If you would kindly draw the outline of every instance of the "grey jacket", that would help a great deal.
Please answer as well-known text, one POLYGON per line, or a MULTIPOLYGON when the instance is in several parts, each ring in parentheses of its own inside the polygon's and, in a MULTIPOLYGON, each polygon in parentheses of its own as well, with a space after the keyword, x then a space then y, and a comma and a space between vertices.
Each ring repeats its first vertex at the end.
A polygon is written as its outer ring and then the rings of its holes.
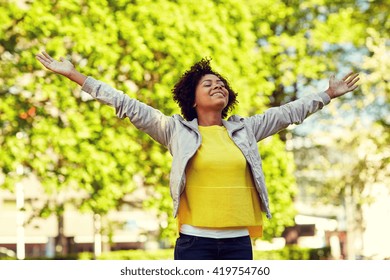
MULTIPOLYGON (((159 143, 167 147, 173 158, 170 175, 170 191, 173 202, 174 217, 177 216, 180 200, 180 196, 186 185, 186 175, 185 171, 187 164, 201 145, 202 139, 198 129, 197 119, 186 121, 179 115, 167 116, 158 110, 130 97, 102 82, 88 77, 81 89, 88 93, 94 98, 102 103, 110 105, 116 109, 116 113, 119 118, 128 117, 135 126, 149 135, 159 143)), ((271 219, 267 190, 264 177, 261 158, 257 146, 257 142, 285 128, 291 124, 299 124, 307 117, 330 102, 330 97, 324 92, 317 94, 312 94, 281 106, 268 109, 262 114, 244 118, 236 115, 231 116, 228 120, 223 120, 223 124, 226 128, 230 137, 243 153, 251 169, 257 191, 261 200, 261 206, 267 217, 271 219)))

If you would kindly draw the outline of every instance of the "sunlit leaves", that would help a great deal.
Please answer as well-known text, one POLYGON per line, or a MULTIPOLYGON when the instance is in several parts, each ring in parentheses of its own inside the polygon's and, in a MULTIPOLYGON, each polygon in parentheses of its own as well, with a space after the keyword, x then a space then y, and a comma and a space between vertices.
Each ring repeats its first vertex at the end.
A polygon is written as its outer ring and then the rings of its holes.
POLYGON ((270 221, 265 221, 264 234, 265 238, 268 238, 281 235, 285 227, 293 225, 293 219, 295 211, 292 201, 297 191, 295 179, 293 175, 295 170, 295 166, 293 163, 293 156, 291 152, 285 151, 284 144, 277 136, 273 136, 273 137, 264 141, 264 143, 260 144, 260 151, 263 158, 263 168, 270 198, 270 205, 274 218, 270 221))

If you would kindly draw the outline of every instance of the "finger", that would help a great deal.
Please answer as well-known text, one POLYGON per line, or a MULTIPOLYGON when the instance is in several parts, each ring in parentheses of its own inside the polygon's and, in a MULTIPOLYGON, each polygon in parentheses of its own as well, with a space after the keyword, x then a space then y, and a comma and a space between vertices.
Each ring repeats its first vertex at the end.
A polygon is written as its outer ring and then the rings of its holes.
POLYGON ((50 60, 48 61, 53 61, 54 60, 49 54, 44 51, 42 51, 42 53, 46 59, 50 60))
POLYGON ((40 62, 41 61, 42 63, 49 64, 54 60, 51 60, 45 56, 41 54, 38 54, 37 56, 40 62))
POLYGON ((358 76, 358 74, 354 74, 356 75, 351 76, 345 81, 344 81, 347 85, 348 86, 354 85, 353 84, 357 81, 355 81, 358 76))
POLYGON ((50 62, 45 56, 41 54, 37 54, 36 56, 39 61, 44 64, 49 64, 50 62))
POLYGON ((351 74, 353 74, 353 72, 350 72, 341 79, 344 81, 346 81, 351 74))
POLYGON ((39 53, 37 55, 36 53, 36 57, 39 59, 42 59, 42 55, 39 53))
POLYGON ((358 86, 359 85, 355 85, 355 86, 348 90, 350 91, 354 91, 358 86))
POLYGON ((356 84, 356 82, 360 80, 360 78, 355 78, 355 79, 349 82, 348 85, 349 86, 351 87, 352 86, 356 84))
POLYGON ((347 80, 352 80, 360 74, 358 73, 353 74, 355 75, 349 76, 347 80))
POLYGON ((360 77, 359 79, 358 74, 356 74, 354 75, 347 80, 346 83, 350 86, 356 83, 358 79, 359 81, 360 77))

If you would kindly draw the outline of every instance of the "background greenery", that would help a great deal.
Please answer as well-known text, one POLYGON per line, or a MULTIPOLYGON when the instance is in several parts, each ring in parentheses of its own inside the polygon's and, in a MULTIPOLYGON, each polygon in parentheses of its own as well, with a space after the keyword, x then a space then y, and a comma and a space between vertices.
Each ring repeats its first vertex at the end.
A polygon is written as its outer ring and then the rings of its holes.
MULTIPOLYGON (((83 74, 102 80, 169 115, 180 112, 171 97, 171 89, 182 73, 203 57, 213 57, 213 67, 225 75, 238 93, 239 105, 235 112, 244 116, 263 112, 267 107, 280 105, 297 98, 303 94, 324 90, 326 86, 322 81, 332 73, 343 73, 352 70, 361 72, 362 85, 356 93, 334 102, 324 113, 312 118, 323 134, 303 133, 306 137, 327 137, 332 134, 336 151, 343 151, 359 159, 347 168, 335 167, 342 171, 339 176, 312 189, 320 201, 324 198, 336 203, 342 203, 342 197, 351 193, 360 194, 367 181, 388 180, 388 154, 389 132, 389 85, 390 77, 388 1, 335 0, 274 0, 270 1, 252 0, 149 1, 105 0, 86 1, 75 0, 12 1, 0 0, 0 70, 0 173, 5 176, 0 188, 13 190, 15 183, 30 174, 37 176, 45 189, 48 201, 36 210, 36 216, 47 217, 54 213, 61 222, 64 208, 70 206, 103 216, 123 203, 123 196, 137 188, 133 176, 142 176, 151 196, 141 207, 157 209, 161 218, 168 217, 168 226, 161 227, 161 237, 174 238, 176 224, 172 217, 168 181, 171 159, 169 153, 146 135, 139 132, 126 120, 117 120, 113 109, 93 101, 88 101, 78 86, 63 78, 47 72, 35 59, 35 54, 44 49, 54 57, 67 56, 83 74), (367 142, 372 143, 368 152, 360 159, 355 150, 367 142), (73 190, 82 193, 77 198, 63 195, 73 190), (367 155, 379 155, 375 161, 367 161, 367 155), (342 133, 335 134, 333 128, 342 127, 342 133), (363 120, 370 115, 369 129, 363 120), (345 124, 346 116, 354 116, 345 124)), ((291 132, 285 131, 258 144, 264 160, 264 167, 274 218, 265 222, 265 240, 280 235, 285 227, 293 224, 294 210, 293 199, 297 192, 293 153, 285 149, 285 141, 292 137, 291 132)), ((301 161, 299 168, 325 169, 333 163, 313 165, 308 161, 301 161)), ((359 200, 355 204, 358 210, 363 202, 359 200)))
MULTIPOLYGON (((328 247, 316 249, 305 248, 301 248, 294 246, 288 246, 279 250, 264 251, 254 250, 253 253, 254 260, 315 260, 330 259, 330 248, 328 247)), ((99 260, 173 260, 173 256, 174 254, 173 249, 160 249, 156 250, 130 250, 107 252, 104 253, 97 258, 99 260)), ((83 260, 90 260, 95 259, 94 254, 89 252, 85 252, 77 254, 70 254, 66 256, 59 256, 50 259, 59 260, 76 260, 74 259, 83 260)), ((7 258, 0 258, 1 259, 14 259, 9 257, 7 258)), ((39 259, 45 259, 44 257, 39 259)))

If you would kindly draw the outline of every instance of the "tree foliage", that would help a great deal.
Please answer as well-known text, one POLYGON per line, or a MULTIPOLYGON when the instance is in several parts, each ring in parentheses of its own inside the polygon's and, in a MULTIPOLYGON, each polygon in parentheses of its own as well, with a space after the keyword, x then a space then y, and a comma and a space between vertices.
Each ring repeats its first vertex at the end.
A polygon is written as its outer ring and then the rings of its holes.
POLYGON ((342 203, 345 195, 345 186, 351 186, 356 189, 356 194, 361 194, 366 186, 378 182, 386 183, 388 179, 389 157, 388 145, 389 141, 389 89, 390 50, 389 45, 390 23, 384 16, 382 9, 390 6, 384 1, 378 1, 379 6, 367 4, 351 18, 353 24, 357 24, 358 19, 360 24, 365 26, 364 31, 359 38, 359 44, 349 46, 342 60, 348 68, 361 72, 361 80, 359 90, 353 94, 348 94, 339 101, 332 102, 321 116, 314 118, 315 125, 320 126, 322 129, 308 135, 316 147, 315 155, 311 158, 309 150, 301 149, 301 164, 297 169, 318 170, 333 170, 335 176, 325 184, 329 188, 316 188, 313 193, 317 193, 318 198, 328 203, 332 202, 338 204, 342 203))
MULTIPOLYGON (((356 9, 351 18, 351 24, 362 26, 361 33, 353 33, 358 40, 347 45, 334 42, 334 48, 338 48, 346 52, 340 61, 348 68, 361 72, 361 87, 356 93, 347 95, 340 100, 343 102, 334 102, 327 108, 324 113, 313 121, 322 129, 305 136, 311 139, 312 146, 308 148, 299 148, 295 153, 298 165, 298 169, 306 171, 307 176, 298 177, 298 182, 307 188, 302 196, 311 197, 311 202, 338 205, 345 207, 349 232, 354 231, 360 239, 365 228, 363 208, 376 200, 374 195, 376 186, 390 186, 390 152, 389 148, 390 138, 390 121, 389 117, 390 108, 389 97, 390 43, 389 39, 390 31, 390 22, 385 11, 389 9, 390 5, 389 1, 376 1, 375 4, 362 2, 360 8, 356 9)), ((350 258, 363 253, 364 245, 362 239, 355 243, 352 238, 348 243, 350 258)))

